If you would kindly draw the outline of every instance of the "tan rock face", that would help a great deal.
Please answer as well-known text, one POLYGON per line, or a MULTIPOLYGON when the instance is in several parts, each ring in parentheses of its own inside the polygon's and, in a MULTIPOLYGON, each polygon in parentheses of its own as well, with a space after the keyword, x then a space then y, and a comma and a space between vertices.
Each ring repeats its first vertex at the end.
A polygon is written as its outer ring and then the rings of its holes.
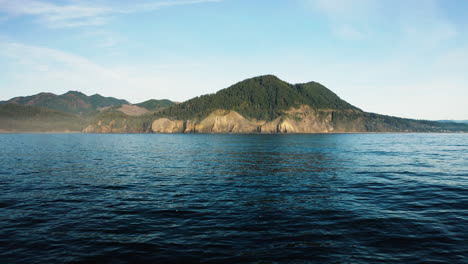
POLYGON ((160 118, 162 119, 155 120, 152 124, 152 131, 155 133, 180 133, 184 132, 184 121, 176 120, 175 121, 165 118, 160 118))
POLYGON ((285 112, 287 117, 280 123, 278 128, 279 132, 284 133, 324 133, 333 132, 334 128, 332 122, 332 111, 321 111, 319 112, 313 109, 308 106, 302 106, 299 108, 293 108, 285 112))
POLYGON ((87 133, 118 133, 118 131, 113 131, 111 125, 103 125, 101 120, 96 124, 92 124, 83 129, 82 132, 87 133))
POLYGON ((332 111, 317 111, 307 106, 302 106, 299 108, 293 108, 285 112, 283 116, 268 122, 264 121, 252 120, 246 118, 234 111, 224 110, 217 110, 201 121, 191 120, 170 120, 166 118, 162 118, 154 121, 152 125, 152 131, 155 133, 323 133, 334 132, 335 128, 332 122, 332 111))
POLYGON ((282 118, 278 118, 274 120, 269 122, 265 122, 265 123, 261 125, 259 129, 260 133, 278 133, 279 123, 280 125, 281 119, 282 118))
POLYGON ((204 133, 252 133, 258 131, 258 123, 254 121, 248 120, 235 111, 231 111, 217 110, 204 119, 199 124, 195 125, 195 132, 204 133))

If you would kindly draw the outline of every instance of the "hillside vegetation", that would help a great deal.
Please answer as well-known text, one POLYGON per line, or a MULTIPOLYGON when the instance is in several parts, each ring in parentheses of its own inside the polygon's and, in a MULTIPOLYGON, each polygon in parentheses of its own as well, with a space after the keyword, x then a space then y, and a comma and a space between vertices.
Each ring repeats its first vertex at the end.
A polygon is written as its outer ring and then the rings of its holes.
POLYGON ((448 123, 444 124, 439 122, 407 119, 370 113, 365 112, 343 100, 334 93, 319 83, 313 82, 301 84, 289 84, 272 75, 266 75, 245 80, 214 94, 204 95, 165 109, 154 114, 154 120, 162 120, 154 124, 158 131, 210 132, 217 133, 217 131, 228 132, 233 131, 279 133, 294 131, 298 133, 327 132, 433 132, 468 131, 468 126, 464 124, 448 123), (242 120, 243 128, 225 119, 230 116, 229 111, 235 111, 248 120, 242 120), (217 110, 228 110, 223 115, 217 110), (170 123, 165 119, 174 120, 170 123), (169 125, 169 130, 163 127, 169 125))
POLYGON ((5 132, 80 132, 86 124, 90 121, 89 119, 51 109, 25 105, 11 104, 0 104, 0 131, 5 132))
POLYGON ((112 106, 114 105, 129 104, 126 100, 117 99, 112 97, 104 97, 98 94, 88 96, 80 92, 70 91, 62 95, 57 95, 50 93, 42 93, 35 95, 23 97, 15 97, 3 103, 34 106, 52 109, 73 114, 88 114, 96 111, 100 108, 112 106))
POLYGON ((159 100, 153 99, 140 103, 134 105, 145 108, 150 111, 155 111, 159 110, 175 105, 175 103, 169 100, 165 99, 159 100))
POLYGON ((131 116, 119 111, 115 110, 110 111, 105 111, 97 114, 93 116, 89 123, 83 128, 83 132, 92 133, 144 133, 151 132, 150 129, 152 121, 152 114, 145 114, 138 116, 131 116))
POLYGON ((100 123, 105 130, 111 132, 147 132, 151 117, 145 113, 148 113, 157 111, 176 104, 169 100, 149 100, 136 105, 131 105, 125 100, 118 99, 111 97, 104 97, 97 94, 90 96, 75 91, 71 91, 61 95, 57 95, 50 93, 40 93, 36 95, 23 97, 16 97, 9 100, 0 102, 0 132, 80 132, 94 124, 100 123))
POLYGON ((278 117, 285 111, 293 107, 298 107, 301 105, 307 105, 315 109, 333 109, 362 111, 341 99, 331 91, 318 83, 314 82, 293 85, 283 81, 272 75, 266 75, 245 80, 225 89, 221 90, 214 94, 205 95, 191 99, 185 102, 160 111, 156 116, 161 116, 169 117, 173 119, 201 119, 218 109, 233 110, 248 118, 252 118, 260 120, 272 120, 278 117))
POLYGON ((321 84, 314 82, 299 84, 289 84, 272 75, 266 75, 245 80, 212 94, 200 96, 179 104, 166 100, 150 100, 131 106, 127 101, 98 95, 88 96, 78 92, 70 92, 59 96, 48 93, 42 93, 34 96, 14 98, 6 102, 0 102, 0 132, 54 132, 81 131, 91 133, 261 133, 333 133, 356 132, 468 132, 468 124, 417 120, 394 117, 365 112, 343 100, 321 84))

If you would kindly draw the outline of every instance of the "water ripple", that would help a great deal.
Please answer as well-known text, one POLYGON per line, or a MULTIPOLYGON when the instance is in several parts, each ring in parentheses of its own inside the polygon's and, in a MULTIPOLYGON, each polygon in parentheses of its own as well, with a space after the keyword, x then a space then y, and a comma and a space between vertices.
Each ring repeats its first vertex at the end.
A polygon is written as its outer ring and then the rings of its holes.
POLYGON ((132 135, 22 134, 18 135, 0 135, 0 260, 4 263, 193 263, 261 263, 265 262, 296 263, 468 263, 468 209, 468 134, 372 134, 314 135, 132 135))

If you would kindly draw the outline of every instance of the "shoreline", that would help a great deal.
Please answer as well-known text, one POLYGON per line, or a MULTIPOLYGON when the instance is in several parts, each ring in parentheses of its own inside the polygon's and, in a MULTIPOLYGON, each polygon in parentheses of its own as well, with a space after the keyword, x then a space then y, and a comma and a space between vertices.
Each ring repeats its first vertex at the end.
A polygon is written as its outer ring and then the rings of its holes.
POLYGON ((404 131, 406 132, 398 131, 370 132, 329 132, 307 133, 89 133, 78 131, 61 131, 39 132, 26 132, 10 131, 6 131, 0 130, 0 134, 96 134, 132 134, 130 135, 139 134, 150 134, 159 135, 157 134, 166 135, 322 135, 345 134, 467 134, 468 132, 464 131, 450 131, 442 132, 444 131, 432 132, 404 131))

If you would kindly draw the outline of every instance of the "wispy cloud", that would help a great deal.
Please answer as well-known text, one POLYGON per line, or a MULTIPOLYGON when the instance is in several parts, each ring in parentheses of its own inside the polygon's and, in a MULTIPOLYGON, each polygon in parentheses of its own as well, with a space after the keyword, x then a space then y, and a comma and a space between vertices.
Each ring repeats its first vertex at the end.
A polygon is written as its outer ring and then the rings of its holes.
POLYGON ((0 0, 0 11, 7 15, 4 19, 16 16, 32 16, 37 18, 39 22, 44 24, 49 27, 55 28, 72 27, 95 26, 106 24, 114 17, 119 15, 131 13, 152 11, 167 7, 198 4, 224 1, 222 0, 190 0, 158 1, 150 3, 138 1, 134 1, 130 4, 125 4, 113 2, 109 2, 105 5, 98 5, 92 2, 81 2, 71 1, 66 4, 59 5, 48 1, 28 0, 0 0))
POLYGON ((242 79, 261 73, 274 73, 288 81, 294 82, 319 81, 333 90, 345 99, 367 111, 414 118, 426 118, 443 119, 454 118, 465 119, 467 112, 465 98, 468 81, 464 72, 468 65, 468 47, 451 52, 443 53, 435 59, 428 59, 426 65, 421 65, 419 58, 401 57, 376 62, 334 61, 318 64, 301 58, 288 60, 275 56, 274 61, 253 60, 247 65, 243 59, 227 61, 208 60, 203 62, 186 60, 171 60, 168 65, 161 62, 152 64, 130 63, 108 66, 78 55, 68 52, 9 41, 0 39, 0 60, 6 70, 0 79, 0 100, 5 100, 15 96, 33 94, 43 91, 63 93, 69 90, 78 90, 88 94, 98 93, 123 98, 135 103, 151 98, 167 98, 180 101, 202 94, 211 93, 242 79), (415 105, 414 100, 425 103, 415 105))
POLYGON ((81 41, 84 39, 88 39, 92 40, 95 46, 101 48, 110 48, 117 47, 124 43, 128 40, 126 37, 121 34, 114 32, 98 28, 99 29, 94 29, 86 30, 81 34, 75 35, 76 41, 81 41))
POLYGON ((37 17, 39 21, 46 24, 51 27, 71 27, 80 26, 99 25, 105 23, 106 18, 112 11, 112 9, 100 7, 85 6, 72 4, 66 5, 58 5, 46 2, 31 0, 20 0, 14 1, 4 0, 0 2, 0 10, 1 10, 11 16, 23 16, 25 15, 37 17))
MULTIPOLYGON (((35 94, 38 86, 42 90, 57 93, 63 93, 68 90, 78 90, 88 94, 100 93, 105 95, 109 93, 110 88, 114 96, 133 100, 136 98, 129 98, 129 94, 139 94, 135 91, 154 91, 154 88, 160 86, 161 82, 155 73, 151 74, 141 71, 141 75, 122 68, 114 67, 106 67, 81 56, 58 50, 12 42, 0 42, 0 58, 12 71, 5 76, 5 79, 0 81, 0 87, 7 87, 10 82, 15 83, 15 90, 2 91, 2 96, 7 97, 11 97, 16 90, 30 91, 35 94), (131 88, 134 92, 129 92, 131 88)), ((164 88, 160 87, 157 91, 160 97, 164 97, 164 88)))
POLYGON ((319 18, 329 30, 328 34, 341 40, 347 40, 346 47, 350 54, 349 58, 331 58, 314 70, 314 75, 318 75, 324 83, 336 89, 338 93, 368 111, 415 118, 436 118, 443 119, 450 116, 461 118, 467 114, 467 108, 462 99, 468 87, 468 80, 462 72, 468 65, 466 58, 468 51, 464 29, 455 17, 451 17, 444 0, 420 0, 416 1, 398 0, 304 0, 309 6, 312 14, 319 18), (357 45, 351 41, 363 40, 357 45), (336 73, 340 73, 340 78, 336 78, 336 73), (415 101, 422 102, 414 105, 415 101))
POLYGON ((326 15, 333 20, 345 20, 354 19, 363 15, 368 15, 372 13, 377 7, 379 2, 376 0, 307 0, 313 8, 322 12, 326 15))
POLYGON ((230 81, 226 82, 226 74, 212 74, 222 68, 221 65, 210 65, 192 61, 174 61, 169 64, 131 64, 107 66, 84 57, 72 53, 59 50, 14 42, 0 40, 0 60, 8 72, 3 71, 0 80, 0 100, 5 100, 20 95, 34 94, 43 91, 53 92, 59 94, 71 90, 77 90, 89 94, 97 93, 126 99, 136 103, 151 98, 161 99, 166 98, 181 101, 201 94, 213 92, 228 85, 240 79, 239 74, 240 70, 232 72, 230 81), (9 88, 13 85, 14 89, 9 88))
POLYGON ((364 33, 363 32, 358 30, 354 27, 348 24, 343 24, 345 25, 335 26, 334 25, 333 30, 334 34, 340 37, 345 39, 356 40, 362 39, 364 37, 364 33))
POLYGON ((434 0, 421 0, 417 1, 397 0, 305 0, 315 13, 324 17, 328 22, 331 32, 338 37, 348 39, 364 39, 369 35, 375 37, 381 33, 390 34, 399 34, 398 38, 405 41, 408 40, 414 43, 418 42, 422 45, 426 43, 436 44, 454 37, 458 34, 458 30, 444 14, 443 10, 440 6, 440 1, 434 0), (383 32, 381 31, 391 29, 391 32, 383 32))
POLYGON ((330 25, 330 29, 333 34, 339 38, 353 40, 363 39, 366 35, 366 24, 377 12, 379 6, 377 0, 306 0, 313 10, 327 19, 330 25))

